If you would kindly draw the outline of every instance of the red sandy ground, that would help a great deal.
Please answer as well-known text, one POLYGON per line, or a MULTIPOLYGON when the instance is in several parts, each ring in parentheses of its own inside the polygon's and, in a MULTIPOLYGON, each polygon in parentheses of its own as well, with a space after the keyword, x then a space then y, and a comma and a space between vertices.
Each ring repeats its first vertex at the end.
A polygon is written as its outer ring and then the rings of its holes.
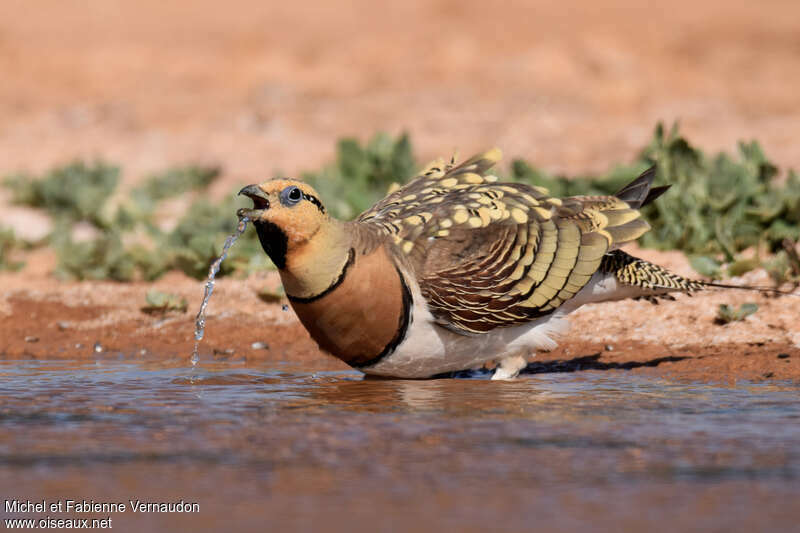
MULTIPOLYGON (((648 139, 655 122, 680 120, 684 132, 702 148, 734 150, 738 138, 757 138, 780 168, 800 168, 798 88, 800 81, 800 2, 778 0, 753 4, 713 1, 652 4, 620 0, 605 2, 529 2, 407 1, 388 4, 366 1, 317 3, 312 6, 250 0, 177 2, 88 0, 79 8, 65 2, 8 0, 0 4, 0 175, 19 170, 39 171, 76 157, 102 157, 121 164, 126 171, 123 190, 146 172, 185 162, 219 162, 226 172, 210 193, 216 197, 282 169, 293 174, 331 160, 335 140, 343 135, 369 136, 376 131, 409 131, 423 159, 499 145, 509 158, 522 155, 555 172, 601 171, 617 161, 629 160, 648 139)), ((617 368, 710 381, 745 379, 800 379, 800 298, 772 298, 740 292, 719 292, 667 303, 626 302, 588 307, 575 315, 571 332, 558 351, 538 357, 544 371, 617 368), (718 303, 758 302, 760 311, 743 322, 721 327, 712 323, 718 303)), ((184 295, 190 302, 190 313, 154 318, 139 311, 149 284, 61 283, 49 277, 53 257, 42 251, 28 256, 29 267, 21 273, 0 275, 0 353, 5 357, 93 357, 93 343, 133 356, 189 356, 193 316, 202 292, 201 283, 173 274, 152 286, 184 295)), ((220 350, 216 357, 302 361, 312 368, 342 367, 318 351, 291 314, 259 301, 254 291, 263 284, 278 284, 273 273, 243 281, 222 280, 211 304, 205 351, 220 350), (269 349, 251 349, 256 340, 269 343, 269 349)), ((29 237, 45 235, 51 222, 37 213, 9 205, 0 192, 0 222, 29 237)), ((691 275, 681 255, 645 252, 641 254, 691 275)), ((763 273, 753 273, 746 282, 765 283, 763 273)))
MULTIPOLYGON (((642 301, 627 301, 586 306, 573 315, 571 330, 555 352, 537 355, 533 372, 553 372, 620 369, 706 382, 773 379, 800 381, 800 329, 796 320, 800 313, 800 297, 775 298, 739 291, 714 291, 708 294, 655 305, 642 301), (739 304, 752 301, 759 305, 759 311, 742 322, 722 326, 714 324, 718 303, 739 304)), ((99 343, 106 355, 110 352, 136 358, 188 358, 193 345, 193 317, 202 295, 202 283, 179 274, 171 274, 154 284, 97 282, 63 283, 44 277, 32 282, 26 273, 0 275, 1 286, 14 288, 5 290, 0 298, 0 354, 7 358, 78 359, 95 357, 94 344, 99 343), (184 296, 191 303, 189 312, 152 316, 140 310, 150 287, 184 296)), ((204 357, 252 362, 289 360, 307 365, 310 370, 345 369, 346 365, 320 352, 290 310, 283 312, 280 304, 264 304, 256 294, 261 287, 277 288, 280 279, 273 272, 243 280, 220 279, 209 307, 206 336, 202 350, 204 357), (265 343, 267 347, 254 348, 253 343, 265 343)), ((669 265, 679 272, 690 272, 678 254, 636 250, 638 254, 669 265)), ((744 279, 750 283, 765 283, 763 273, 756 272, 744 279)))

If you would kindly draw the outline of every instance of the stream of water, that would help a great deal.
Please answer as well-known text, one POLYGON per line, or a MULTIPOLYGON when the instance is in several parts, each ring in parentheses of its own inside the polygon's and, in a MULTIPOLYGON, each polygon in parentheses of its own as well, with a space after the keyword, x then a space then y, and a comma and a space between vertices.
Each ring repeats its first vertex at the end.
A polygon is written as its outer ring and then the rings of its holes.
POLYGON ((246 229, 249 218, 245 216, 240 216, 236 231, 225 240, 221 255, 210 265, 207 280, 204 287, 204 293, 202 301, 195 320, 194 345, 193 351, 191 357, 191 362, 194 367, 199 360, 199 347, 204 335, 206 320, 205 316, 207 307, 215 286, 215 279, 222 263, 225 259, 229 250, 246 229))

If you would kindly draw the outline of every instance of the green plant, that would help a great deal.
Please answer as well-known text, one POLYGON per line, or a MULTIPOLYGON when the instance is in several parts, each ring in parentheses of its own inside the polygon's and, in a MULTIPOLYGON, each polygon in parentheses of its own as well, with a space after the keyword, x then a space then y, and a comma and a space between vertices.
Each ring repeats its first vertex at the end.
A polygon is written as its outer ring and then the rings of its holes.
MULTIPOLYGON (((119 168, 100 162, 91 164, 77 162, 53 170, 38 178, 25 174, 17 174, 6 179, 4 184, 12 193, 13 202, 47 211, 54 219, 54 229, 47 242, 57 252, 58 262, 54 273, 60 278, 129 281, 136 279, 153 280, 174 268, 200 279, 206 275, 209 263, 219 255, 224 239, 236 225, 235 209, 248 203, 243 199, 234 199, 233 192, 224 202, 213 204, 202 198, 191 203, 172 231, 164 231, 156 215, 157 206, 166 199, 203 190, 220 175, 219 168, 191 166, 175 168, 150 176, 123 198, 118 198, 115 209, 108 204, 118 185, 119 168), (98 230, 97 237, 80 241, 73 239, 72 230, 77 222, 88 222, 98 230)), ((268 259, 257 252, 257 239, 251 231, 223 265, 222 275, 269 267, 268 259)), ((4 234, 0 251, 5 259, 13 242, 4 234)))
POLYGON ((286 296, 283 287, 279 287, 279 288, 275 290, 265 287, 258 290, 256 294, 261 301, 268 303, 277 303, 283 300, 286 296))
MULTIPOLYGON (((237 208, 246 206, 250 202, 245 198, 238 198, 233 193, 218 203, 212 203, 205 200, 199 200, 193 204, 171 232, 163 236, 164 249, 171 254, 170 265, 195 278, 202 279, 207 275, 210 263, 220 256, 225 239, 236 227, 237 220, 235 214, 237 208)), ((235 273, 248 274, 255 271, 272 268, 272 264, 262 250, 254 230, 250 229, 239 238, 235 246, 230 249, 227 259, 221 265, 219 276, 223 276, 235 273)))
POLYGON ((740 143, 738 158, 724 153, 708 156, 693 147, 679 134, 675 125, 668 134, 659 126, 652 142, 640 156, 647 161, 658 165, 659 175, 664 182, 672 184, 671 188, 660 200, 645 210, 646 215, 654 228, 642 241, 644 245, 662 248, 677 248, 689 253, 718 255, 730 263, 743 250, 764 243, 773 251, 777 250, 783 237, 800 237, 800 181, 794 172, 790 172, 788 179, 782 184, 773 180, 778 169, 768 161, 757 142, 740 143))
POLYGON ((326 205, 332 214, 340 218, 347 219, 353 218, 382 198, 393 183, 402 182, 412 177, 417 166, 409 137, 404 133, 395 139, 383 132, 375 134, 364 146, 355 139, 349 138, 338 141, 336 162, 318 171, 305 172, 302 178, 311 184, 325 200, 326 205))
POLYGON ((130 196, 132 202, 144 213, 151 213, 161 201, 191 192, 204 189, 219 177, 222 170, 218 167, 187 166, 168 169, 163 172, 152 175, 131 191, 130 196))
POLYGON ((49 212, 57 222, 58 226, 69 225, 78 221, 87 221, 103 229, 109 225, 103 209, 107 201, 117 187, 120 174, 119 168, 100 161, 90 164, 81 161, 77 161, 70 164, 53 169, 40 178, 36 178, 28 174, 18 174, 7 177, 4 181, 5 186, 12 192, 12 201, 18 204, 41 208, 49 212))
POLYGON ((753 303, 743 303, 738 309, 727 304, 720 304, 718 310, 717 315, 714 322, 719 325, 727 324, 731 322, 744 320, 747 317, 753 314, 758 310, 758 306, 753 303))
POLYGON ((800 283, 800 258, 797 251, 797 242, 785 238, 783 242, 783 250, 779 251, 775 256, 765 261, 764 266, 767 272, 777 285, 781 285, 785 283, 792 283, 796 288, 800 283))
POLYGON ((188 309, 188 303, 186 299, 177 295, 156 290, 149 290, 146 294, 145 298, 146 304, 141 310, 146 313, 151 314, 163 314, 172 311, 183 313, 188 309))
POLYGON ((689 256, 689 263, 694 270, 704 276, 714 279, 720 279, 722 276, 722 267, 721 263, 712 257, 706 256, 689 256))
POLYGON ((24 266, 24 262, 16 261, 12 259, 12 255, 19 246, 19 243, 15 237, 13 229, 9 228, 0 227, 0 270, 18 270, 24 266))
POLYGON ((135 278, 137 264, 133 254, 125 248, 120 235, 114 231, 109 231, 92 240, 84 241, 75 241, 67 235, 55 240, 53 244, 58 256, 58 263, 54 272, 56 276, 65 279, 76 279, 130 281, 135 278))

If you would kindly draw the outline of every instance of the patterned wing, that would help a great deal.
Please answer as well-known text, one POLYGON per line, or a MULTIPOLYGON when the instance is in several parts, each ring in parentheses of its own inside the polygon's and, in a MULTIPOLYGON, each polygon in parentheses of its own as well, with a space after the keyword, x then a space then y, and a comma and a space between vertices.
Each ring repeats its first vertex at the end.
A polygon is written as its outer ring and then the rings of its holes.
POLYGON ((362 215, 358 221, 377 224, 393 237, 399 251, 408 258, 432 313, 440 324, 463 334, 484 333, 495 328, 520 324, 552 312, 584 287, 600 265, 605 253, 619 244, 637 238, 650 227, 628 203, 614 196, 551 198, 545 189, 522 184, 500 183, 486 172, 501 156, 496 149, 455 166, 433 167, 362 215))
POLYGON ((401 233, 402 229, 396 225, 414 214, 423 213, 423 219, 427 209, 434 208, 445 200, 445 196, 454 192, 462 191, 476 184, 498 182, 498 177, 485 173, 499 161, 502 155, 499 149, 494 149, 474 157, 456 166, 453 161, 446 163, 440 159, 429 164, 421 174, 390 194, 358 217, 356 222, 372 222, 382 226, 391 234, 401 233))

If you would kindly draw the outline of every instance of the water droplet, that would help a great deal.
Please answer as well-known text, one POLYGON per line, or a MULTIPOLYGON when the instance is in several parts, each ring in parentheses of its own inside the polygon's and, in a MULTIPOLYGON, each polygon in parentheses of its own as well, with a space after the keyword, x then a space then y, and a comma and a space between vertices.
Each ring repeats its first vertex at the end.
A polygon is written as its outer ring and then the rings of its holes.
POLYGON ((269 345, 267 343, 263 342, 255 342, 251 344, 251 348, 254 349, 269 349, 269 345))
POLYGON ((193 366, 197 365, 197 364, 199 361, 199 354, 196 350, 192 355, 190 360, 193 366))
POLYGON ((95 353, 99 353, 103 351, 103 347, 99 341, 94 344, 93 349, 95 353))
POLYGON ((26 336, 24 339, 24 341, 30 343, 34 343, 39 341, 39 338, 35 336, 26 336))
POLYGON ((282 306, 282 310, 283 312, 287 312, 289 310, 289 306, 287 304, 283 304, 282 306))

